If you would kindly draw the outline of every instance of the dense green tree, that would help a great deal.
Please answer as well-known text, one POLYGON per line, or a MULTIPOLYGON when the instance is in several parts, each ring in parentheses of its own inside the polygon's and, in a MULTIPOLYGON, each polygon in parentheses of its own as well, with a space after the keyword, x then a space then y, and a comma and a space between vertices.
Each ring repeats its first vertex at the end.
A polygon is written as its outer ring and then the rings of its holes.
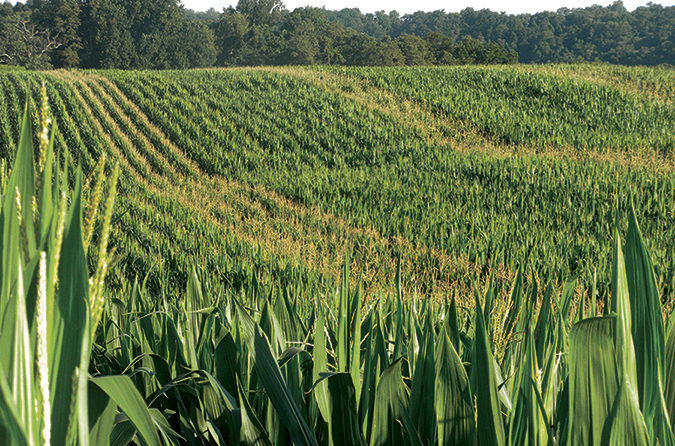
POLYGON ((431 55, 426 41, 418 36, 409 34, 405 34, 396 39, 398 45, 404 57, 406 65, 426 65, 431 63, 431 55))
POLYGON ((332 11, 310 7, 288 11, 281 0, 243 0, 219 13, 212 9, 203 13, 185 10, 179 0, 29 0, 13 5, 5 1, 0 10, 2 63, 15 63, 30 67, 145 68, 185 68, 217 65, 222 66, 284 64, 406 65, 534 62, 605 61, 613 63, 653 65, 675 61, 675 8, 651 4, 629 12, 619 0, 611 5, 514 15, 467 8, 459 13, 421 12, 401 16, 395 11, 363 14, 355 8, 332 11))
POLYGON ((286 9, 283 3, 279 0, 239 0, 237 4, 236 10, 248 17, 252 24, 260 26, 265 25, 270 25, 278 23, 286 9))
POLYGON ((52 67, 50 61, 52 52, 62 45, 50 30, 39 27, 31 21, 30 11, 17 8, 13 10, 4 6, 0 18, 0 63, 25 67, 29 69, 48 69, 52 67))
POLYGON ((309 8, 299 8, 286 15, 281 26, 282 37, 286 46, 280 62, 286 64, 314 64, 319 58, 321 48, 320 41, 320 37, 325 34, 328 27, 328 20, 324 13, 320 9, 308 7, 309 8))
POLYGON ((215 61, 216 53, 214 35, 205 23, 188 18, 183 8, 177 0, 85 0, 83 10, 85 17, 82 27, 85 38, 84 58, 85 66, 107 68, 187 68, 212 65, 215 61))
POLYGON ((83 61, 85 66, 99 68, 117 68, 128 69, 139 65, 139 58, 131 31, 131 19, 123 3, 117 0, 88 0, 83 7, 84 19, 82 24, 84 41, 83 61))
POLYGON ((33 17, 36 24, 44 29, 48 29, 57 37, 61 44, 56 50, 52 52, 51 59, 52 65, 58 68, 65 67, 77 67, 80 63, 79 52, 83 46, 79 31, 81 20, 80 16, 81 12, 80 3, 78 0, 46 0, 40 3, 38 8, 34 2, 34 10, 33 17))
POLYGON ((406 61, 405 55, 403 53, 399 44, 395 41, 390 38, 386 37, 380 42, 380 65, 385 66, 396 66, 405 65, 406 61))
POLYGON ((356 9, 329 12, 329 18, 361 32, 380 38, 385 35, 395 38, 404 34, 412 34, 425 38, 430 32, 436 32, 455 41, 470 37, 481 42, 495 42, 510 51, 516 51, 520 61, 529 63, 560 62, 583 60, 589 61, 598 60, 629 65, 671 63, 675 60, 675 6, 666 7, 650 3, 631 12, 627 11, 622 2, 618 1, 607 7, 597 6, 574 9, 563 8, 554 12, 548 11, 535 14, 520 14, 516 15, 468 8, 458 13, 446 13, 442 11, 418 12, 400 17, 392 15, 376 14, 362 14, 356 9))

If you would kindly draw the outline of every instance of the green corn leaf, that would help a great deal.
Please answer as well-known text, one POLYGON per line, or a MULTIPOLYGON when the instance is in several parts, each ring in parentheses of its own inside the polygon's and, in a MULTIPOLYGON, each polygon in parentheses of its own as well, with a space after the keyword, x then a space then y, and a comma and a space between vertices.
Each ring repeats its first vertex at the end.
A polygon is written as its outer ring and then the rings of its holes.
POLYGON ((637 389, 637 378, 635 352, 631 330, 631 306, 626 274, 625 260, 621 246, 618 230, 615 230, 615 237, 613 259, 611 313, 616 314, 615 341, 616 350, 619 355, 619 365, 621 369, 621 374, 625 373, 633 390, 637 389))
POLYGON ((342 284, 339 291, 338 312, 338 322, 337 353, 338 371, 344 372, 348 372, 349 340, 349 286, 349 257, 346 257, 342 275, 342 284))
POLYGON ((240 441, 247 446, 272 446, 272 444, 267 433, 265 432, 264 428, 256 416, 250 404, 245 395, 244 389, 239 381, 237 379, 237 385, 241 411, 241 424, 240 441))
POLYGON ((525 341, 525 351, 521 365, 516 376, 516 399, 514 403, 514 408, 510 415, 509 422, 509 439, 512 444, 544 445, 549 444, 548 429, 539 406, 539 396, 534 381, 537 377, 538 366, 536 360, 535 342, 532 333, 528 330, 525 341))
POLYGON ((378 383, 375 395, 373 420, 369 446, 382 446, 389 445, 394 446, 406 444, 406 437, 402 428, 402 421, 408 405, 408 398, 407 391, 401 376, 401 358, 383 371, 378 383))
POLYGON ((436 346, 435 359, 435 398, 436 420, 438 436, 438 444, 446 445, 471 446, 476 444, 476 428, 474 420, 474 411, 473 402, 469 380, 463 365, 443 326, 439 334, 436 346))
MULTIPOLYGON (((315 325, 315 333, 313 355, 313 374, 312 379, 315 384, 320 378, 319 374, 328 371, 327 355, 326 348, 326 339, 324 327, 324 315, 318 300, 315 309, 316 318, 315 325)), ((330 418, 330 406, 327 391, 328 393, 327 385, 324 381, 315 386, 314 393, 317 405, 324 420, 328 422, 330 418)))
POLYGON ((110 442, 110 446, 126 446, 130 444, 134 439, 136 435, 137 431, 134 426, 132 422, 127 419, 115 424, 111 437, 110 442))
POLYGON ((412 382, 410 397, 410 416, 420 436, 421 441, 425 444, 432 444, 434 440, 434 436, 436 428, 435 423, 434 402, 435 404, 435 359, 434 350, 435 346, 434 331, 431 321, 431 317, 428 313, 425 319, 424 337, 422 343, 422 347, 415 366, 412 382))
POLYGON ((350 372, 355 392, 356 401, 360 400, 361 384, 362 379, 361 376, 361 322, 361 289, 359 285, 355 294, 355 298, 353 302, 351 313, 353 314, 352 325, 353 328, 351 333, 352 347, 350 359, 350 372))
POLYGON ((90 381, 88 385, 88 415, 90 432, 89 433, 89 440, 92 445, 108 446, 110 442, 115 420, 116 404, 107 395, 102 389, 90 381))
POLYGON ((603 436, 603 445, 612 446, 622 446, 626 445, 647 446, 651 444, 643 416, 639 409, 637 394, 632 385, 627 374, 624 374, 624 378, 615 401, 609 418, 606 423, 605 430, 603 436))
POLYGON ((478 442, 482 445, 505 445, 506 441, 497 384, 497 377, 495 369, 495 362, 490 347, 490 343, 486 331, 480 304, 476 298, 476 329, 473 356, 474 360, 472 365, 473 387, 476 396, 477 412, 478 442))
POLYGON ((335 446, 344 445, 360 445, 364 443, 360 434, 358 417, 356 407, 356 392, 352 380, 351 375, 346 373, 336 373, 331 375, 325 380, 327 384, 330 407, 330 418, 328 422, 329 426, 330 444, 335 446))
POLYGON ((446 332, 449 337, 453 347, 459 356, 461 357, 461 349, 460 334, 455 296, 453 295, 448 312, 446 318, 446 332))
POLYGON ((17 311, 14 330, 15 337, 12 352, 13 361, 11 382, 13 398, 17 412, 23 423, 23 429, 27 436, 29 443, 35 443, 38 439, 36 419, 33 414, 34 409, 33 390, 33 357, 27 318, 21 262, 17 263, 17 288, 15 292, 17 311))
POLYGON ((218 343, 216 347, 214 362, 215 370, 215 377, 231 395, 235 395, 237 392, 236 380, 240 362, 239 353, 231 333, 229 331, 218 343))
POLYGON ((23 428, 23 423, 18 414, 11 390, 8 385, 4 373, 0 368, 0 439, 3 444, 21 446, 27 446, 30 444, 23 428))
POLYGON ((671 317, 665 352, 665 376, 670 378, 665 381, 664 397, 667 410, 670 417, 671 427, 675 422, 675 379, 671 378, 675 375, 675 322, 675 311, 671 317))
POLYGON ((292 440, 297 446, 304 445, 317 445, 316 441, 300 412, 282 376, 277 362, 274 358, 267 338, 258 325, 238 303, 237 312, 241 325, 242 333, 257 372, 258 378, 266 391, 271 402, 285 427, 289 432, 292 440))
POLYGON ((59 287, 53 309, 48 348, 49 354, 50 392, 52 408, 52 441, 56 444, 61 444, 65 441, 70 423, 69 417, 72 402, 77 396, 73 394, 75 374, 82 362, 83 335, 88 329, 88 296, 89 282, 81 231, 81 174, 78 170, 72 204, 66 220, 61 259, 58 270, 59 278, 59 287))
POLYGON ((14 359, 12 354, 15 337, 14 331, 17 312, 17 302, 15 294, 19 272, 17 266, 29 260, 23 256, 26 250, 31 257, 30 244, 35 250, 34 232, 32 228, 32 199, 34 191, 34 167, 32 137, 32 126, 29 114, 30 102, 28 101, 25 107, 20 136, 16 157, 2 201, 2 214, 0 220, 0 255, 2 255, 2 264, 0 268, 0 313, 3 317, 0 321, 0 351, 6 352, 0 356, 0 365, 10 380, 12 375, 12 363, 14 359), (18 220, 17 201, 16 190, 20 195, 24 230, 22 230, 18 220))
POLYGON ((156 426, 143 399, 129 377, 124 375, 112 375, 92 378, 89 379, 104 392, 126 415, 136 428, 148 446, 161 445, 156 426))
POLYGON ((660 425, 668 420, 660 386, 664 379, 665 337, 663 320, 658 290, 654 276, 651 260, 638 225, 634 209, 631 209, 626 247, 626 274, 630 301, 632 321, 631 329, 635 350, 638 397, 651 439, 656 439, 657 432, 661 444, 671 444, 675 443, 672 431, 660 425), (669 438, 662 438, 664 434, 669 438))
POLYGON ((569 334, 569 431, 567 441, 567 445, 601 444, 603 432, 619 390, 620 380, 619 369, 614 344, 614 330, 616 323, 614 316, 587 319, 575 324, 569 334))

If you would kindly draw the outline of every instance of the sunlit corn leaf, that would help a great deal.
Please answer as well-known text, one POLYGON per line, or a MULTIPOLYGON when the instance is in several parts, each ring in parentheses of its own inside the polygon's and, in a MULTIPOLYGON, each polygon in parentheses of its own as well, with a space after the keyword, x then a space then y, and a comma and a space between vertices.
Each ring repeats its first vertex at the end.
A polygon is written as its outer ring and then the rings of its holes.
POLYGON ((35 247, 32 212, 32 199, 34 192, 34 169, 32 135, 32 126, 29 114, 30 102, 27 102, 24 111, 20 137, 15 160, 2 200, 2 214, 0 220, 0 255, 2 255, 2 264, 0 268, 0 313, 3 317, 0 321, 0 351, 5 352, 0 358, 0 365, 10 380, 12 373, 12 363, 14 359, 12 354, 15 337, 14 330, 17 311, 17 301, 15 297, 15 291, 17 286, 18 274, 17 265, 22 265, 31 260, 24 255, 32 257, 30 248, 32 242, 33 252, 35 247), (20 198, 21 210, 22 229, 18 217, 17 198, 20 198))
POLYGON ((439 334, 436 346, 435 356, 435 404, 438 444, 445 445, 471 446, 476 444, 476 428, 474 418, 473 400, 469 380, 463 365, 448 336, 444 326, 439 334))
MULTIPOLYGON (((324 320, 323 311, 317 300, 315 311, 316 316, 315 325, 315 330, 313 354, 313 382, 316 383, 320 378, 320 373, 327 372, 328 368, 326 346, 326 339, 324 327, 324 320)), ((315 398, 322 417, 327 423, 330 419, 330 405, 329 405, 327 385, 324 381, 315 386, 314 391, 315 398)))
POLYGON ((348 372, 349 356, 349 256, 347 256, 344 264, 342 276, 342 283, 339 290, 338 307, 337 353, 337 361, 338 371, 344 372, 348 372))
POLYGON ((500 402, 498 394, 497 379, 494 361, 486 331, 482 313, 478 299, 476 299, 476 329, 474 345, 472 370, 473 390, 476 396, 477 426, 477 436, 479 444, 499 446, 506 444, 505 434, 500 402))
POLYGON ((632 322, 631 326, 635 350, 638 398, 651 438, 667 445, 675 443, 672 430, 662 425, 668 420, 661 390, 661 384, 664 380, 665 338, 661 306, 651 260, 640 231, 634 209, 631 208, 626 246, 626 274, 630 299, 632 322))
POLYGON ((146 444, 150 446, 161 444, 157 428, 150 414, 147 406, 134 386, 131 380, 128 376, 120 375, 114 376, 103 376, 91 378, 92 382, 108 395, 108 396, 130 420, 136 428, 146 444))
POLYGON ((594 444, 601 444, 603 432, 618 393, 621 380, 614 343, 615 316, 587 319, 575 324, 569 335, 569 429, 567 445, 594 444))
POLYGON ((517 387, 515 390, 516 398, 509 420, 509 440, 511 444, 545 445, 549 444, 548 430, 540 408, 540 396, 537 392, 534 381, 537 377, 538 366, 536 360, 535 342, 532 334, 529 330, 524 341, 525 350, 521 365, 515 378, 517 387))
POLYGON ((614 446, 634 445, 637 446, 647 446, 651 444, 643 416, 639 409, 637 393, 632 386, 627 374, 624 373, 623 381, 621 385, 609 418, 606 423, 605 431, 603 437, 603 445, 614 446))
POLYGON ((408 404, 408 393, 401 376, 401 358, 383 371, 376 389, 374 405, 374 411, 370 441, 370 446, 401 445, 407 444, 407 437, 403 430, 403 417, 407 416, 408 404))
POLYGON ((22 421, 17 413, 11 390, 7 385, 7 381, 3 371, 0 369, 0 438, 4 444, 22 446, 29 446, 28 439, 22 425, 22 421))
POLYGON ((316 441, 300 412, 282 376, 277 362, 273 356, 267 338, 260 328, 242 307, 238 305, 237 310, 242 330, 242 334, 247 345, 259 379, 278 415, 290 435, 292 440, 297 446, 304 445, 317 445, 316 441))
POLYGON ((625 374, 633 391, 637 390, 637 381, 635 353, 631 329, 631 321, 632 323, 630 297, 627 282, 625 260, 621 247, 620 236, 616 229, 613 250, 612 288, 611 305, 611 312, 617 315, 615 331, 615 343, 617 352, 619 356, 618 364, 620 368, 620 373, 625 374))
POLYGON ((66 220, 61 259, 58 270, 59 285, 53 309, 48 348, 49 352, 50 392, 52 407, 52 441, 58 445, 65 440, 70 422, 69 418, 71 403, 76 396, 72 392, 76 373, 82 361, 83 348, 88 345, 82 341, 88 329, 88 296, 89 282, 86 260, 82 242, 81 191, 81 174, 78 170, 72 204, 66 220))
POLYGON ((435 370, 436 364, 434 352, 435 347, 434 330, 431 320, 431 316, 428 312, 425 318, 422 345, 415 367, 412 379, 410 398, 410 416, 419 433, 422 444, 433 444, 435 440, 435 434, 436 428, 434 406, 436 400, 435 395, 435 385, 436 387, 435 370))
POLYGON ((256 416, 247 399, 244 390, 238 380, 237 383, 241 412, 241 422, 240 441, 247 446, 271 446, 272 444, 267 433, 265 432, 264 428, 256 416))

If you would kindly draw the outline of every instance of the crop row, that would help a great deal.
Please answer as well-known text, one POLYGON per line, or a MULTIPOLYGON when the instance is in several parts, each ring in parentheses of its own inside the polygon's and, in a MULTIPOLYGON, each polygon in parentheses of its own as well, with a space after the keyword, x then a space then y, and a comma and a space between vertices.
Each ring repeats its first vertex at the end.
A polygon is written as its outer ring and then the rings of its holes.
MULTIPOLYGON (((609 249, 598 242, 615 219, 615 202, 626 203, 624 186, 629 184, 640 204, 637 211, 654 246, 654 256, 660 287, 671 296, 675 267, 672 262, 674 209, 670 204, 675 196, 675 180, 672 174, 607 162, 592 163, 531 155, 499 157, 483 153, 461 154, 446 146, 432 146, 417 127, 408 126, 376 108, 370 108, 339 93, 330 92, 293 77, 266 72, 240 70, 154 73, 104 72, 164 133, 205 171, 248 184, 267 187, 309 207, 329 211, 358 227, 373 228, 387 238, 399 237, 481 265, 504 264, 509 270, 528 263, 543 274, 555 272, 564 277, 579 275, 588 284, 596 271, 607 292, 609 249)), ((437 89, 441 101, 446 70, 436 69, 439 73, 421 88, 437 89)), ((395 70, 382 73, 382 84, 394 75, 413 77, 413 72, 395 70)), ((359 70, 347 71, 350 76, 376 76, 377 71, 359 70)), ((487 102, 475 107, 487 111, 492 103, 487 102)), ((588 86, 587 95, 596 91, 588 86)), ((489 93, 496 97, 500 90, 489 93)))

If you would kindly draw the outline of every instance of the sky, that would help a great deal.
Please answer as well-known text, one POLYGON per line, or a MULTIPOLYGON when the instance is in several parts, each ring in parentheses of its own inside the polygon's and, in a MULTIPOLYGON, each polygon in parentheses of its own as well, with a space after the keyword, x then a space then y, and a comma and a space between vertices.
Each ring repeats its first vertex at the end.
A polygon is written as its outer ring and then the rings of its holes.
MULTIPOLYGON (((614 0, 520 0, 516 1, 492 0, 418 0, 414 1, 396 0, 370 0, 366 1, 352 0, 284 0, 283 2, 289 10, 299 7, 308 6, 325 7, 332 10, 357 7, 363 12, 386 11, 395 10, 402 14, 409 13, 421 10, 428 11, 443 9, 447 12, 458 12, 468 7, 476 9, 486 9, 513 14, 541 12, 545 10, 554 11, 562 7, 573 8, 584 7, 598 4, 605 6, 612 4, 614 0)), ((237 0, 183 0, 183 4, 188 8, 196 10, 206 10, 212 7, 219 11, 231 5, 236 5, 237 0)), ((624 6, 630 10, 647 4, 647 0, 624 0, 624 6)), ((675 5, 675 0, 668 0, 660 1, 653 1, 666 7, 675 5)))

